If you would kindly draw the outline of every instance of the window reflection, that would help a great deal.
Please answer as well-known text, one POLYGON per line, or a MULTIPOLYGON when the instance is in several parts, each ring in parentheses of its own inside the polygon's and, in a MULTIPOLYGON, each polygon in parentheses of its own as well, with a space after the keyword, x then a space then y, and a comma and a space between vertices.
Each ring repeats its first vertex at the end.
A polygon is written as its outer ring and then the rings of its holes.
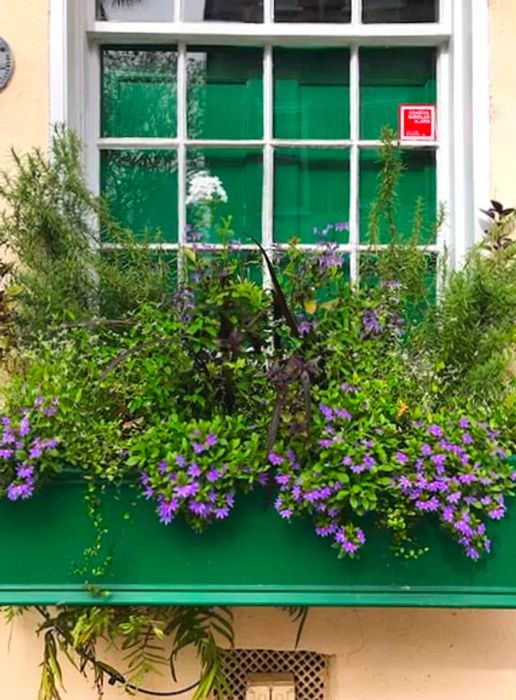
POLYGON ((367 23, 409 23, 434 22, 438 20, 438 0, 363 0, 363 21, 367 23))
POLYGON ((263 4, 262 0, 183 0, 183 19, 186 21, 221 21, 244 22, 263 22, 263 4))
POLYGON ((263 99, 262 72, 263 54, 261 50, 253 48, 215 47, 199 47, 189 52, 187 65, 188 79, 188 129, 190 138, 225 139, 257 139, 263 136, 263 99))
POLYGON ((176 74, 177 56, 173 50, 131 49, 105 48, 102 53, 102 136, 119 137, 143 136, 148 137, 172 137, 176 135, 176 74))
POLYGON ((275 20, 278 22, 327 22, 346 23, 351 21, 351 0, 275 0, 275 20))
POLYGON ((174 17, 174 0, 96 0, 96 19, 102 21, 173 21, 174 17))

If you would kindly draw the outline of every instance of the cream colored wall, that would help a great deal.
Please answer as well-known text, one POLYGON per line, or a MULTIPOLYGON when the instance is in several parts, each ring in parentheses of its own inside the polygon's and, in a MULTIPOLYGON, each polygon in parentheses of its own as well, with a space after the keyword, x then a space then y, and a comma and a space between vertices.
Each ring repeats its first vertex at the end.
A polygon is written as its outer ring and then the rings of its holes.
MULTIPOLYGON (((461 700, 513 700, 516 695, 516 612, 492 611, 344 610, 323 609, 311 611, 301 646, 334 655, 331 694, 330 700, 461 700)), ((45 147, 48 133, 48 0, 0 0, 0 32, 10 43, 16 58, 16 73, 9 87, 0 94, 0 169, 8 165, 8 150, 11 145, 22 151, 34 146, 45 147)), ((516 105, 516 81, 512 70, 514 42, 516 35, 516 0, 491 0, 492 100, 492 172, 493 194, 508 203, 516 202, 516 132, 514 116, 516 105)), ((34 619, 28 619, 17 623, 12 632, 5 626, 0 626, 0 700, 36 700, 41 646, 34 634, 34 619)), ((293 629, 278 610, 243 609, 236 611, 237 645, 244 647, 262 647, 291 648, 294 637, 293 629)), ((76 673, 67 673, 67 699, 72 700, 93 700, 97 696, 76 673)), ((195 661, 189 658, 184 660, 180 681, 186 685, 196 676, 195 661)), ((171 684, 158 678, 149 683, 156 688, 167 689, 171 684)), ((122 697, 119 691, 109 690, 106 700, 122 697)))
POLYGON ((508 205, 513 206, 516 201, 516 82, 514 71, 514 64, 516 29, 516 0, 490 0, 490 40, 491 62, 491 145, 492 149, 491 170, 491 177, 493 196, 508 205))
POLYGON ((48 0, 0 0, 0 35, 8 41, 15 56, 15 73, 12 80, 6 89, 0 93, 0 170, 7 165, 9 158, 9 149, 12 145, 21 150, 27 150, 34 146, 45 147, 48 139, 49 105, 48 56, 49 52, 48 39, 48 0))
MULTIPOLYGON (((310 613, 300 647, 333 655, 329 700, 487 700, 513 700, 516 695, 516 612, 376 609, 314 609, 310 613)), ((29 620, 15 625, 12 631, 9 654, 7 650, 9 631, 4 627, 0 632, 0 698, 7 700, 36 700, 40 646, 33 634, 33 626, 29 620)), ((235 610, 237 645, 243 648, 265 648, 292 649, 296 629, 279 609, 245 609, 235 610)), ((73 671, 66 678, 68 700, 96 700, 96 693, 73 671)), ((188 657, 181 666, 180 683, 186 685, 196 679, 195 659, 188 657)), ((169 680, 156 678, 146 686, 160 690, 168 690, 173 687, 169 680)), ((123 693, 110 689, 105 696, 105 700, 121 699, 123 693)))

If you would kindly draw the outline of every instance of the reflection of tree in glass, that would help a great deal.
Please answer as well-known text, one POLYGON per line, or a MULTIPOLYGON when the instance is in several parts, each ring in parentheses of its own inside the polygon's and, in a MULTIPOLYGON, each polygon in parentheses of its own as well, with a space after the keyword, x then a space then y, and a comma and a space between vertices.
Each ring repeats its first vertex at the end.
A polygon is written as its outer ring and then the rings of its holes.
POLYGON ((103 152, 102 175, 103 193, 110 205, 113 214, 121 224, 146 240, 154 240, 177 241, 177 157, 175 152, 161 150, 126 150, 103 152))
POLYGON ((103 51, 103 136, 119 136, 172 137, 176 136, 177 68, 177 55, 175 51, 163 50, 156 51, 144 49, 127 50, 107 49, 103 51))
POLYGON ((96 15, 98 20, 103 21, 173 21, 173 0, 96 0, 96 15))

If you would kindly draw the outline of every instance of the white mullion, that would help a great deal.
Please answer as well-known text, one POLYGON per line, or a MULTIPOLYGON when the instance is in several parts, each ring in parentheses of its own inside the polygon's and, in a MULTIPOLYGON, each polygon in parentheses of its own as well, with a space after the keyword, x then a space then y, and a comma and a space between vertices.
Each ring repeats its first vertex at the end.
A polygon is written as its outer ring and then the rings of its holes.
MULTIPOLYGON (((263 161, 262 241, 262 243, 268 253, 272 252, 273 247, 274 191, 274 169, 273 124, 273 100, 274 78, 273 53, 272 45, 267 45, 264 50, 263 65, 264 109, 263 120, 264 138, 263 161)), ((270 276, 267 268, 264 263, 264 281, 266 285, 270 285, 270 276)))
POLYGON ((359 200, 360 152, 359 146, 360 126, 360 82, 359 49, 357 45, 351 49, 350 60, 350 133, 351 139, 350 162, 350 205, 349 238, 351 251, 350 262, 350 271, 351 281, 354 285, 359 282, 359 251, 358 247, 360 243, 359 200))
POLYGON ((351 23, 353 27, 355 27, 362 24, 362 10, 363 0, 352 0, 352 21, 351 23))
POLYGON ((172 0, 173 3, 174 1, 173 13, 174 23, 178 23, 181 21, 182 15, 182 8, 183 0, 172 0))
POLYGON ((274 6, 275 0, 264 0, 263 6, 264 10, 264 25, 270 25, 274 23, 274 6))
MULTIPOLYGON (((445 205, 447 214, 446 219, 437 234, 437 244, 440 249, 450 252, 453 258, 453 242, 449 208, 451 187, 451 150, 450 135, 451 107, 451 66, 449 50, 449 46, 443 46, 439 51, 437 59, 437 89, 438 115, 437 120, 439 147, 436 154, 437 190, 438 206, 445 205)), ((440 294, 443 282, 442 275, 437 276, 437 293, 440 294)))
MULTIPOLYGON (((192 146, 200 148, 261 148, 268 144, 275 147, 290 148, 313 148, 322 149, 326 148, 333 149, 337 148, 344 149, 349 148, 352 144, 351 140, 281 139, 247 139, 237 140, 215 139, 193 139, 185 138, 184 142, 186 146, 192 146)), ((180 142, 180 138, 114 137, 104 137, 97 139, 97 145, 101 150, 140 149, 153 149, 176 148, 180 142)), ((376 147, 381 146, 381 141, 376 142, 364 142, 366 146, 376 147)))
MULTIPOLYGON (((187 161, 186 142, 188 125, 187 124, 187 45, 182 43, 177 46, 178 57, 177 66, 177 139, 178 197, 178 243, 180 248, 186 241, 186 225, 187 221, 186 216, 186 177, 187 161)), ((179 278, 182 279, 183 267, 183 261, 180 253, 178 256, 178 266, 179 278)))

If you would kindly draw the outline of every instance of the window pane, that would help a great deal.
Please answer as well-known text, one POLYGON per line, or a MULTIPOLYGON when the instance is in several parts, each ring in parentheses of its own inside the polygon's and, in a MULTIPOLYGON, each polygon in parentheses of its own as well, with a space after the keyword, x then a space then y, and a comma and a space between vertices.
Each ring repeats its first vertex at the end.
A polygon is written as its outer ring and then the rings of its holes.
POLYGON ((351 0, 275 0, 275 21, 280 22, 326 22, 347 23, 351 21, 351 0))
MULTIPOLYGON (((403 152, 403 161, 405 168, 399 183, 395 222, 403 238, 408 239, 412 233, 415 212, 418 198, 423 198, 424 202, 423 215, 425 233, 429 233, 437 217, 436 172, 435 152, 430 150, 411 150, 403 152)), ((378 153, 374 150, 363 150, 360 159, 360 214, 361 242, 367 242, 371 205, 375 201, 379 184, 378 176, 381 170, 378 153)), ((381 219, 379 243, 389 243, 390 237, 384 218, 381 219)), ((435 235, 431 241, 427 235, 424 242, 435 243, 435 235)))
POLYGON ((263 22, 263 0, 183 0, 183 19, 186 21, 222 21, 245 22, 263 22))
POLYGON ((135 234, 156 240, 160 238, 167 242, 177 242, 177 160, 175 152, 160 150, 128 150, 116 151, 102 151, 101 162, 101 183, 102 193, 108 200, 113 215, 123 226, 131 229, 135 234))
MULTIPOLYGON (((297 237, 304 243, 315 243, 318 239, 313 229, 321 230, 329 224, 347 223, 349 219, 349 199, 350 193, 349 152, 345 150, 327 149, 278 149, 275 156, 274 229, 274 241, 279 242, 287 242, 293 237, 297 237)), ((341 230, 336 240, 340 243, 348 242, 348 230, 341 230)))
POLYGON ((385 49, 363 49, 360 53, 360 74, 361 86, 360 91, 361 113, 360 122, 362 139, 379 139, 382 126, 389 126, 398 132, 398 109, 400 104, 427 104, 436 102, 436 57, 435 50, 430 48, 407 48, 385 49))
POLYGON ((349 139, 350 106, 349 89, 349 51, 345 49, 276 49, 274 53, 275 77, 274 90, 274 121, 275 137, 291 139, 349 139))
POLYGON ((200 47, 188 53, 188 129, 190 138, 223 139, 260 139, 263 134, 263 96, 262 75, 263 53, 260 49, 221 47, 200 47))
POLYGON ((419 22, 434 22, 438 21, 438 0, 363 0, 363 21, 367 23, 396 23, 419 22))
POLYGON ((96 0, 96 18, 100 21, 169 21, 173 21, 174 17, 174 0, 96 0))
POLYGON ((177 57, 175 51, 144 49, 130 50, 107 48, 102 51, 102 136, 129 137, 133 136, 152 137, 174 137, 176 133, 176 71, 177 57))
POLYGON ((215 212, 206 205, 189 205, 188 210, 188 222, 195 230, 203 233, 203 239, 215 243, 220 240, 215 227, 223 217, 232 217, 231 228, 234 232, 232 239, 247 243, 250 237, 261 239, 262 190, 263 172, 262 157, 261 150, 253 149, 229 148, 225 149, 189 149, 187 169, 189 182, 196 173, 203 173, 219 177, 228 199, 227 203, 220 203, 215 208, 215 212))

